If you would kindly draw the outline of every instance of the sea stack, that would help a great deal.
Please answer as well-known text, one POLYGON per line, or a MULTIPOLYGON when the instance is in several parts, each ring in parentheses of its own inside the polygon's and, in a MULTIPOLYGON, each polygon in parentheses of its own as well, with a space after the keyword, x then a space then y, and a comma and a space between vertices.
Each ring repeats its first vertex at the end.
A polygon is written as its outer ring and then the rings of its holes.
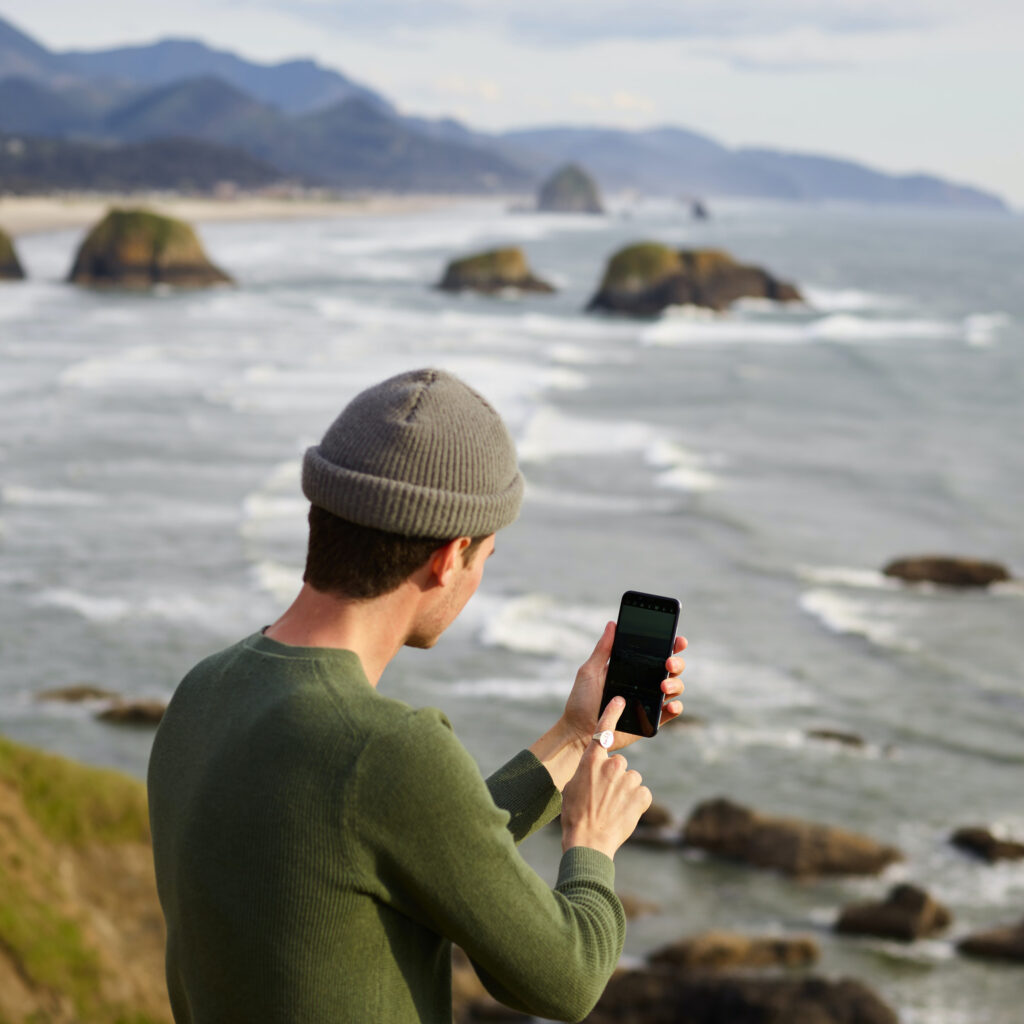
POLYGON ((17 255, 12 240, 4 231, 0 229, 0 280, 24 280, 25 274, 17 255))
POLYGON ((559 169, 542 185, 538 194, 537 209, 543 212, 602 214, 604 211, 599 191, 595 182, 587 172, 577 164, 567 164, 559 169))
POLYGON ((929 583, 958 588, 984 588, 992 584, 1010 581, 1012 577, 1008 569, 999 563, 969 558, 932 555, 922 555, 895 559, 883 568, 883 574, 909 583, 929 583))
POLYGON ((127 288, 147 288, 157 284, 193 288, 233 282, 231 278, 208 259, 193 229, 185 222, 141 209, 113 209, 89 233, 80 247, 68 279, 75 284, 127 288))
POLYGON ((550 284, 535 276, 531 270, 521 249, 513 247, 486 251, 450 262, 437 286, 440 290, 451 291, 469 290, 492 294, 508 289, 541 293, 551 293, 555 290, 550 284))
POLYGON ((588 304, 587 309, 638 316, 655 316, 669 306, 692 305, 723 311, 734 301, 744 297, 763 298, 781 302, 803 301, 799 291, 791 284, 781 281, 760 267, 738 263, 726 252, 713 249, 677 250, 656 242, 645 242, 628 246, 615 253, 609 261, 599 288, 588 304))

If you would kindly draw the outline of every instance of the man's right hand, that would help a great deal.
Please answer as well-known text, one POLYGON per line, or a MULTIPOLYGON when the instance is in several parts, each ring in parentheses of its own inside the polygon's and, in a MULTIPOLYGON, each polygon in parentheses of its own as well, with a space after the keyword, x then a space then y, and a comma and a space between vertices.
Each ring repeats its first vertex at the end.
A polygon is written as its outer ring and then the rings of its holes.
MULTIPOLYGON (((634 830, 640 817, 651 804, 652 794, 643 784, 639 772, 627 768, 626 759, 621 754, 609 755, 596 739, 592 739, 583 754, 576 772, 563 791, 562 814, 563 852, 574 846, 587 846, 605 853, 610 859, 634 830)), ((597 725, 597 733, 614 730, 626 702, 619 696, 609 702, 597 725)))

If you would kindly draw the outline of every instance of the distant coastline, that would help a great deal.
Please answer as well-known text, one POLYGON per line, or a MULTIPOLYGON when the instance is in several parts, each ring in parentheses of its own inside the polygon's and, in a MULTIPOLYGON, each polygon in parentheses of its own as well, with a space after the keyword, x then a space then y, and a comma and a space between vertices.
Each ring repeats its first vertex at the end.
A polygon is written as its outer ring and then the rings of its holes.
POLYGON ((91 226, 113 206, 145 208, 194 223, 234 221, 292 220, 418 212, 466 201, 466 197, 446 195, 373 193, 368 192, 336 197, 285 197, 247 193, 231 197, 215 197, 172 195, 165 193, 98 194, 94 193, 26 196, 0 195, 0 227, 13 237, 91 226))

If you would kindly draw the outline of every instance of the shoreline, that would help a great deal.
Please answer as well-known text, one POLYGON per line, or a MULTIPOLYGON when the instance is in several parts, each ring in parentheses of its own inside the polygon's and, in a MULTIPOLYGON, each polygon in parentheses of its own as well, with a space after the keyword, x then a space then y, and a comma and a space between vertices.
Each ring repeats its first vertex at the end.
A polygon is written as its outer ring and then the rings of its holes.
POLYGON ((455 195, 369 193, 337 198, 295 198, 245 194, 229 197, 182 196, 165 193, 141 193, 69 194, 42 196, 0 196, 0 229, 13 238, 55 231, 91 227, 113 206, 139 206, 195 224, 232 221, 243 222, 337 218, 423 212, 467 202, 479 197, 455 195))

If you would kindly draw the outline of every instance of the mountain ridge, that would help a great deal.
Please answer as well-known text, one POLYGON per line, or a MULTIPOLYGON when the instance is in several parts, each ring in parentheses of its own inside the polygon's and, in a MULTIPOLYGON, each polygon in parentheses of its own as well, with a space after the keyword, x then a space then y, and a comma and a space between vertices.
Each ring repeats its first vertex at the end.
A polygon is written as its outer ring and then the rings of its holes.
POLYGON ((189 38, 93 51, 52 52, 0 17, 0 133, 120 144, 186 137, 233 147, 280 170, 282 177, 304 184, 411 191, 530 192, 561 163, 583 164, 605 191, 625 190, 681 197, 744 197, 807 201, 834 200, 1008 210, 1002 198, 978 187, 951 182, 932 174, 891 175, 850 159, 756 147, 730 148, 703 134, 673 124, 637 130, 597 126, 546 126, 491 133, 476 130, 453 119, 403 116, 386 97, 340 73, 304 58, 264 65, 189 38))

